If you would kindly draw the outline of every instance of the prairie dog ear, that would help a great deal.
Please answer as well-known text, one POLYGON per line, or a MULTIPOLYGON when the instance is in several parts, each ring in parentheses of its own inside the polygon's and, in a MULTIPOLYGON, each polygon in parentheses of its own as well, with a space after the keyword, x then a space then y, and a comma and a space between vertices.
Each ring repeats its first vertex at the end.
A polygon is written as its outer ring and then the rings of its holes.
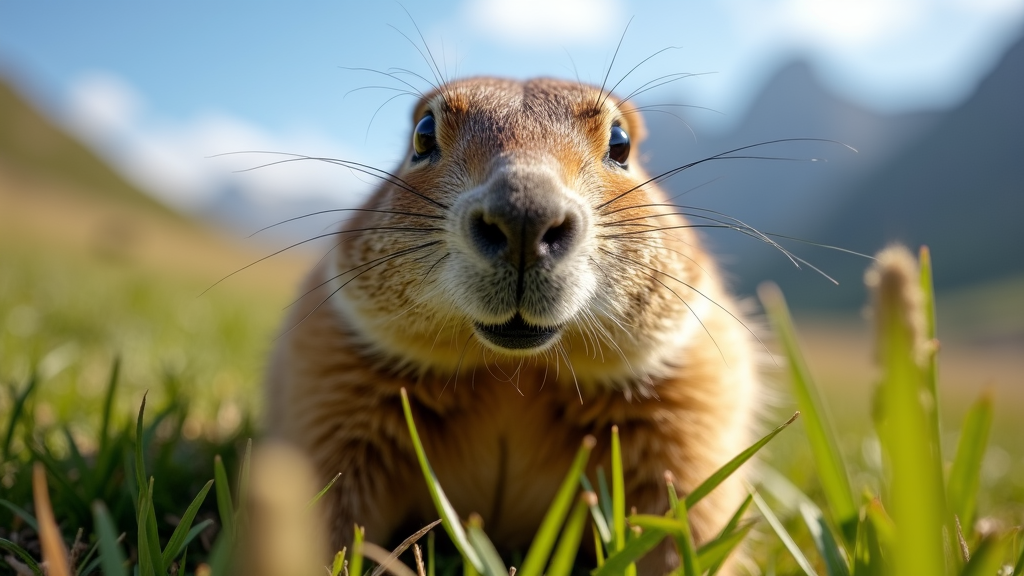
POLYGON ((621 121, 629 136, 631 141, 638 144, 646 138, 647 130, 641 114, 634 106, 632 102, 619 102, 617 107, 621 116, 621 121))

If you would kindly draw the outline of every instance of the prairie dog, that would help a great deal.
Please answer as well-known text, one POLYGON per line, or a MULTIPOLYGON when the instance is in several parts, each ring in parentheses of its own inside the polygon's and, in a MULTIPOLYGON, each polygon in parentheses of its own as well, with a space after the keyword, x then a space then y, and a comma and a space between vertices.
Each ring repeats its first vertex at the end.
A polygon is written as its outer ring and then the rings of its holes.
MULTIPOLYGON (((324 481, 343 473, 329 494, 333 545, 349 544, 354 522, 366 527, 366 538, 382 544, 437 518, 420 473, 402 415, 398 390, 407 387, 429 460, 459 515, 481 514, 488 533, 500 547, 525 550, 585 434, 599 440, 590 464, 608 466, 611 426, 620 426, 628 507, 659 515, 668 509, 664 472, 672 471, 683 494, 748 445, 759 383, 752 338, 699 237, 638 163, 644 126, 634 106, 597 87, 553 79, 470 78, 446 83, 415 105, 406 160, 381 182, 365 205, 342 225, 337 246, 308 276, 299 290, 305 295, 289 316, 273 356, 268 379, 268 429, 308 453, 324 481)), ((742 487, 732 479, 690 511, 697 541, 713 537, 742 499, 742 487)), ((666 544, 641 564, 642 574, 662 574, 678 561, 666 544)))

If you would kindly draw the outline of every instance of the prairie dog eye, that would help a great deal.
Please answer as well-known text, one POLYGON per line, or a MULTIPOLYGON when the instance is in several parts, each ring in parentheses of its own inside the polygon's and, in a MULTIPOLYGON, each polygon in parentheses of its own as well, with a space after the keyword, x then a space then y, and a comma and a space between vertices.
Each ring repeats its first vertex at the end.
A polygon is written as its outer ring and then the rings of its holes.
POLYGON ((428 156, 433 153, 437 146, 435 132, 435 120, 433 114, 428 112, 416 125, 413 136, 414 161, 420 160, 428 156))
POLYGON ((621 166, 626 166, 630 150, 630 140, 628 135, 622 127, 617 124, 612 126, 609 139, 609 158, 621 166))

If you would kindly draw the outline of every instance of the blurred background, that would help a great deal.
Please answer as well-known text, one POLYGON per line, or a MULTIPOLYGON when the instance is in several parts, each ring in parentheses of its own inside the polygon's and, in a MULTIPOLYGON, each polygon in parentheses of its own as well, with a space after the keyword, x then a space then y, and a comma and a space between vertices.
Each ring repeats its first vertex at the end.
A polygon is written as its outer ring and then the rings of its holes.
MULTIPOLYGON (((259 376, 277 323, 301 273, 320 253, 302 249, 267 260, 196 297, 220 277, 285 244, 331 228, 338 216, 307 219, 246 239, 262 226, 312 211, 357 206, 375 182, 336 166, 306 161, 239 172, 277 159, 264 154, 214 155, 257 150, 337 157, 391 170, 406 153, 413 101, 396 90, 427 88, 434 77, 423 51, 427 45, 441 75, 555 76, 611 85, 643 105, 650 136, 640 149, 652 174, 740 146, 784 138, 828 138, 857 149, 821 142, 763 146, 756 153, 795 161, 722 160, 684 171, 666 182, 681 204, 722 211, 759 229, 870 254, 893 240, 932 248, 938 293, 943 389, 953 421, 983 386, 995 387, 1002 441, 993 457, 996 472, 1024 487, 1023 436, 1013 418, 1024 399, 1024 0, 728 0, 716 3, 612 0, 456 0, 409 6, 385 2, 211 3, 188 1, 159 4, 101 1, 61 4, 0 2, 0 382, 18 384, 36 369, 54 394, 35 411, 41 422, 69 419, 100 394, 113 357, 120 354, 133 393, 122 400, 126 413, 147 387, 159 394, 170 382, 207 401, 185 428, 187 435, 233 431, 259 403, 259 376)), ((836 280, 838 285, 753 239, 731 231, 708 231, 707 238, 739 292, 752 297, 759 282, 779 282, 798 316, 811 367, 830 391, 840 417, 867 427, 872 372, 862 275, 867 259, 794 241, 779 240, 836 280)))

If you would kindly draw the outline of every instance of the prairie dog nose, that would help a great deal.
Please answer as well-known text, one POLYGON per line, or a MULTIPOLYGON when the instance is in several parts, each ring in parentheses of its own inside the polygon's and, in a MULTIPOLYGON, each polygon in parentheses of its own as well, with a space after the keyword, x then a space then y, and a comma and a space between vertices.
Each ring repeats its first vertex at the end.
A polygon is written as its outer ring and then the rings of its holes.
POLYGON ((557 176, 543 169, 515 169, 503 168, 486 183, 480 205, 469 213, 468 231, 471 243, 482 255, 490 259, 504 259, 520 269, 542 262, 555 262, 570 252, 580 240, 583 217, 575 203, 569 201, 557 176))

